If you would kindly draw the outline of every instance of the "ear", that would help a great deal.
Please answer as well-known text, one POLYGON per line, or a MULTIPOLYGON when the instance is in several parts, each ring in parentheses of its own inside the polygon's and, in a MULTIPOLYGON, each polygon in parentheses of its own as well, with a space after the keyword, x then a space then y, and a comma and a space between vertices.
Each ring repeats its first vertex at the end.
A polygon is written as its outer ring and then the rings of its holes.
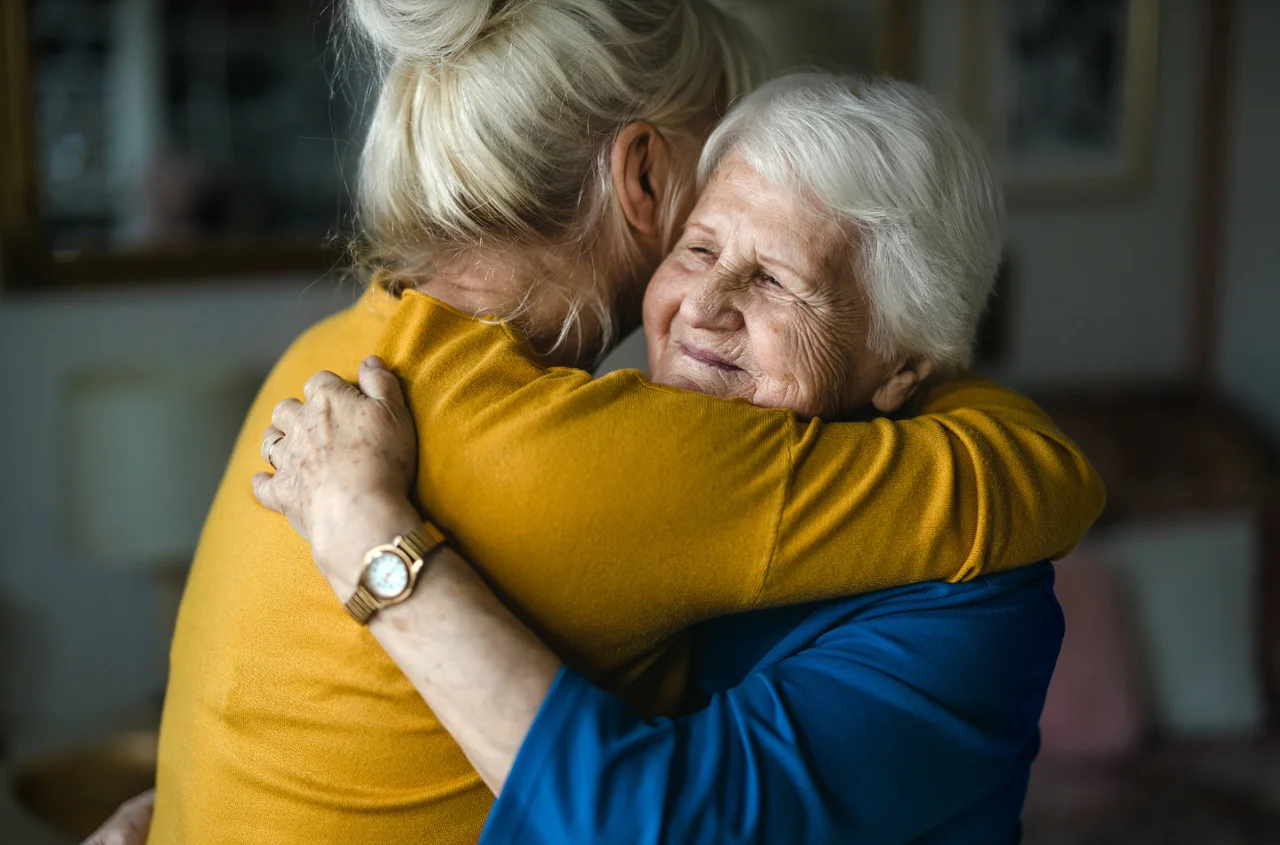
POLYGON ((901 362, 895 370, 878 387, 872 397, 872 403, 879 412, 887 414, 895 412, 901 408, 933 371, 933 362, 928 359, 917 360, 909 358, 901 362))
POLYGON ((611 169, 615 192, 623 213, 632 229, 639 235, 648 238, 657 237, 660 231, 660 200, 665 194, 671 169, 670 146, 653 125, 645 122, 633 122, 624 127, 615 140, 611 155, 611 169))

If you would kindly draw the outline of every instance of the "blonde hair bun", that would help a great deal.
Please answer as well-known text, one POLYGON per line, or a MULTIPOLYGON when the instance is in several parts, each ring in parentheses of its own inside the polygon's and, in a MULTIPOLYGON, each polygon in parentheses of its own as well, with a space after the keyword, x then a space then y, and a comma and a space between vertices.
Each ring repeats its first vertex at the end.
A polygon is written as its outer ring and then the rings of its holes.
POLYGON ((349 14, 354 24, 374 46, 396 60, 418 65, 439 65, 463 53, 480 38, 500 2, 493 0, 349 0, 349 14))
MULTIPOLYGON (((446 262, 478 247, 493 251, 532 244, 592 260, 590 280, 542 272, 500 317, 523 320, 535 301, 566 303, 561 340, 590 312, 601 331, 598 349, 607 346, 616 303, 637 301, 644 281, 636 275, 641 253, 614 190, 609 154, 619 132, 632 121, 649 121, 679 153, 680 173, 668 180, 662 208, 679 209, 693 186, 696 155, 708 131, 707 118, 721 101, 729 101, 750 87, 751 65, 747 43, 737 25, 707 0, 346 0, 350 22, 382 53, 381 82, 361 157, 357 194, 363 260, 382 271, 384 283, 419 284, 446 262)), ((674 226, 665 226, 664 239, 673 236, 674 226)))

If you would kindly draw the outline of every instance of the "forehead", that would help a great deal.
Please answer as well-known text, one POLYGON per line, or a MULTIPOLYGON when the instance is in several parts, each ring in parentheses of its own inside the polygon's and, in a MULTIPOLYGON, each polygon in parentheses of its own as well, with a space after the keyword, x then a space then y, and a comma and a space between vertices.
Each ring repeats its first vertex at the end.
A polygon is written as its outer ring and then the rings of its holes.
POLYGON ((741 158, 731 157, 719 166, 709 180, 688 222, 695 227, 709 230, 724 242, 732 241, 757 253, 793 264, 797 271, 819 275, 847 265, 851 239, 848 233, 832 215, 822 213, 814 201, 794 189, 781 186, 766 180, 741 158))

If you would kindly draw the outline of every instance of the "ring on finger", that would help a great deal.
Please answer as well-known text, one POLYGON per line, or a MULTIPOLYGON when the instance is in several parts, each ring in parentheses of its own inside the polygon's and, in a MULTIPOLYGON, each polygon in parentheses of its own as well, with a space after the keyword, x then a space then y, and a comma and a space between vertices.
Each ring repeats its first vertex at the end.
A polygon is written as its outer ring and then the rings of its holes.
POLYGON ((274 461, 274 449, 285 439, 285 435, 281 434, 271 443, 267 450, 267 462, 274 469, 278 469, 278 467, 274 461))

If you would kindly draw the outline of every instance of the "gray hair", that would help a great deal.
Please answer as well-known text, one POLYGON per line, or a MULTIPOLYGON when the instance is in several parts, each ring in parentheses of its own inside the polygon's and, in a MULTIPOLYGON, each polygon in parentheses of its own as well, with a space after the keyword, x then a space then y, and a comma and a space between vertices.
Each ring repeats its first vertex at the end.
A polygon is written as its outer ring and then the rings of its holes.
POLYGON ((989 297, 1003 247, 1003 198, 981 142, 967 126, 917 86, 888 79, 803 72, 778 78, 740 100, 708 140, 698 169, 702 185, 726 156, 738 155, 768 181, 801 190, 858 234, 856 276, 865 289, 872 311, 871 349, 887 360, 901 356, 928 357, 943 374, 968 366, 978 322, 989 297))

